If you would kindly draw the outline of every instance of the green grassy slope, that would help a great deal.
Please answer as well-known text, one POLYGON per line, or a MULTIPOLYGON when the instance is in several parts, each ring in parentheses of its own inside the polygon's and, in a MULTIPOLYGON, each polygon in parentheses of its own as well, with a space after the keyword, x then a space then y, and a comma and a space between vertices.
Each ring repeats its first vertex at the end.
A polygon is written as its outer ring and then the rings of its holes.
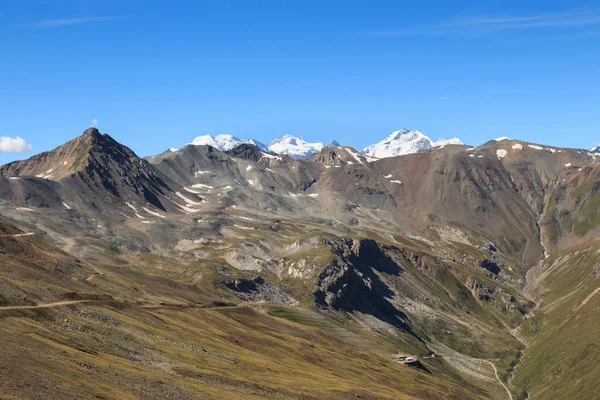
POLYGON ((597 399, 600 392, 600 336, 598 331, 600 324, 600 239, 557 253, 548 259, 534 271, 539 284, 538 293, 541 304, 534 314, 521 328, 519 333, 531 346, 526 350, 523 362, 519 367, 513 383, 520 391, 529 393, 529 398, 542 399, 597 399))

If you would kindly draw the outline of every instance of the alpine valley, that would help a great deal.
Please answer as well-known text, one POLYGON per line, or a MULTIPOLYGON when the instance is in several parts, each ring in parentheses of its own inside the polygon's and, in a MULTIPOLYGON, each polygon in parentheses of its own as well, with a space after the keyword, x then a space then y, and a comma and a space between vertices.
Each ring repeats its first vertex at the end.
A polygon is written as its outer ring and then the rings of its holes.
POLYGON ((472 148, 455 139, 434 141, 417 130, 400 130, 362 151, 338 144, 324 145, 288 135, 267 144, 228 135, 200 136, 183 147, 143 159, 108 135, 92 128, 54 150, 0 167, 0 398, 23 399, 596 399, 600 390, 600 237, 600 152, 561 148, 502 138, 472 148))

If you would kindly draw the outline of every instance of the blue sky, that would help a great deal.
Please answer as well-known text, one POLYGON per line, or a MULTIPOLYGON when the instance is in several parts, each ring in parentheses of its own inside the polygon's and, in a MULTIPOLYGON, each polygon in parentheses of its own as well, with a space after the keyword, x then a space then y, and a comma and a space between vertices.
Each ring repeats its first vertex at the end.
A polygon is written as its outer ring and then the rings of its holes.
MULTIPOLYGON (((464 142, 476 145, 502 135, 557 146, 589 148, 600 141, 600 7, 593 2, 549 1, 398 1, 170 0, 22 0, 0 2, 0 137, 0 149, 49 150, 80 134, 96 119, 99 128, 143 156, 185 144, 198 135, 228 133, 265 142, 287 133, 326 143, 334 140, 360 149, 403 127, 420 130, 433 138, 459 136, 464 142)), ((31 152, 0 152, 0 163, 30 156, 31 152)))

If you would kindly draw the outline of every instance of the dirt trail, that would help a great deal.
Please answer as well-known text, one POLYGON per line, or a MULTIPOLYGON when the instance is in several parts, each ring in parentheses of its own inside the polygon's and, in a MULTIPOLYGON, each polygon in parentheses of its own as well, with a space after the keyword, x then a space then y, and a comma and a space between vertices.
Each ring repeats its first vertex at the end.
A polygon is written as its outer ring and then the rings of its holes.
POLYGON ((94 300, 73 300, 69 301, 65 301, 35 305, 28 306, 22 305, 24 306, 10 306, 0 307, 0 311, 13 310, 18 310, 37 309, 57 307, 61 306, 77 304, 82 303, 92 302, 94 300))
POLYGON ((491 361, 485 360, 481 360, 491 365, 494 370, 495 376, 497 380, 505 389, 508 395, 509 400, 513 400, 512 394, 511 393, 507 386, 503 383, 498 374, 497 368, 495 366, 491 361))

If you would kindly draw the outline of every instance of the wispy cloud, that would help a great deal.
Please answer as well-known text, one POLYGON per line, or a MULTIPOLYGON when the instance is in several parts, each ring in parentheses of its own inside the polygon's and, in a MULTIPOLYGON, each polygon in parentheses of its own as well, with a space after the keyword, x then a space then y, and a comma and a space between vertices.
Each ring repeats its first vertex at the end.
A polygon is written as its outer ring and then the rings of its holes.
POLYGON ((85 17, 73 18, 51 19, 40 21, 36 23, 32 24, 32 26, 40 28, 47 28, 81 24, 103 22, 107 22, 119 20, 124 17, 118 16, 98 16, 96 17, 85 17))
POLYGON ((12 138, 10 137, 2 136, 0 139, 0 152, 24 152, 33 151, 33 147, 29 144, 23 139, 19 137, 12 138))
POLYGON ((91 126, 95 128, 99 127, 98 126, 98 121, 97 119, 93 119, 91 122, 91 126))
POLYGON ((600 11, 595 10, 591 11, 574 11, 558 13, 548 13, 532 15, 479 15, 457 18, 422 28, 414 29, 383 31, 365 32, 361 35, 375 37, 396 37, 419 36, 434 36, 467 33, 490 33, 499 31, 529 29, 554 28, 573 29, 600 25, 600 11))

